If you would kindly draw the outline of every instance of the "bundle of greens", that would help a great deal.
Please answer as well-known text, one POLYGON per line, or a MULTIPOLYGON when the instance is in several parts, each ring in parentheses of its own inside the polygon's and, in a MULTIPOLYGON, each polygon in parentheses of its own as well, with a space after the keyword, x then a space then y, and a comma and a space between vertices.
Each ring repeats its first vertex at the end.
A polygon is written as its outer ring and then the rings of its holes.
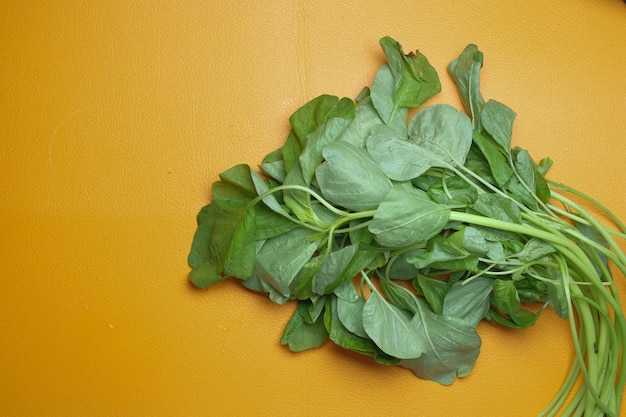
POLYGON ((204 288, 230 277, 238 278, 245 287, 266 294, 277 304, 297 299, 297 307, 280 340, 294 352, 317 347, 329 339, 341 347, 372 357, 378 363, 404 366, 420 377, 447 384, 470 373, 480 352, 481 340, 475 326, 484 319, 513 328, 530 327, 547 306, 570 323, 576 357, 563 387, 540 415, 618 416, 626 377, 622 364, 626 339, 626 323, 611 272, 626 273, 626 256, 615 240, 626 238, 626 227, 601 204, 577 191, 545 179, 551 160, 534 161, 526 150, 510 145, 515 112, 497 100, 484 101, 479 88, 483 54, 471 44, 447 67, 465 107, 465 113, 445 104, 421 106, 441 89, 437 72, 419 51, 405 55, 400 44, 387 36, 379 41, 387 61, 379 69, 370 88, 365 87, 355 100, 323 94, 303 106, 290 117, 291 130, 283 147, 265 156, 258 172, 243 163, 223 172, 212 188, 212 202, 201 209, 189 257, 191 283, 204 288), (602 222, 591 214, 588 207, 603 213, 602 222))

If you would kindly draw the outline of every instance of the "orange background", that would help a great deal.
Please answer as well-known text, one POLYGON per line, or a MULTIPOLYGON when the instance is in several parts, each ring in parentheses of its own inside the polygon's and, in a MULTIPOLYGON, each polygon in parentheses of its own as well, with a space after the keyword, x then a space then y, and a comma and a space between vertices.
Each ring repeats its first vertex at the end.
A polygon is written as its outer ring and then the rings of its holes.
MULTIPOLYGON (((442 77, 443 91, 435 101, 460 105, 444 68, 469 43, 476 43, 484 53, 483 95, 503 102, 517 111, 514 144, 528 148, 536 159, 549 155, 556 161, 550 176, 593 195, 626 219, 626 182, 623 175, 626 121, 626 6, 621 0, 527 1, 371 1, 212 1, 77 1, 51 2, 1 1, 0 6, 0 378, 0 416, 507 416, 534 416, 558 389, 573 357, 567 323, 546 312, 533 328, 514 332, 482 323, 483 350, 473 374, 448 388, 415 378, 408 370, 380 365, 329 345, 294 355, 278 341, 295 305, 279 306, 229 280, 205 291, 194 290, 186 281, 186 259, 199 209, 210 200, 208 191, 217 174, 238 163, 258 164, 263 156, 281 145, 289 129, 287 119, 300 105, 322 93, 353 97, 370 82, 383 59, 377 40, 390 34, 408 50, 421 49, 442 77)), ((620 288, 626 299, 626 282, 620 276, 620 288)))

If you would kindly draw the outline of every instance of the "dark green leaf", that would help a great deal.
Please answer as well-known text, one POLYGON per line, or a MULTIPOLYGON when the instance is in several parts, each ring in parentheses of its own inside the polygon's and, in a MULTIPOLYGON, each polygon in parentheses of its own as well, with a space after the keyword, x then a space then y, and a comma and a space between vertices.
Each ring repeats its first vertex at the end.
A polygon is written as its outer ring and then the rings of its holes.
POLYGON ((218 271, 217 266, 211 262, 207 262, 202 264, 195 266, 189 274, 189 280, 196 286, 200 288, 205 288, 218 282, 222 281, 228 277, 222 274, 218 271))
POLYGON ((415 257, 408 259, 408 262, 413 263, 416 268, 421 269, 428 267, 441 270, 455 271, 460 270, 477 271, 478 258, 466 250, 461 246, 461 242, 456 242, 452 239, 441 236, 437 236, 429 241, 427 251, 415 257))
POLYGON ((436 71, 430 64, 425 56, 418 51, 412 52, 405 55, 400 44, 390 37, 385 37, 380 40, 380 44, 384 52, 391 70, 394 80, 394 98, 395 106, 399 108, 404 107, 416 108, 420 106, 430 98, 441 90, 439 79, 436 71))
POLYGON ((306 262, 300 270, 292 282, 291 287, 292 288, 291 293, 297 299, 301 300, 311 298, 316 296, 313 290, 313 280, 316 274, 324 260, 324 257, 314 257, 306 262))
POLYGON ((522 251, 518 252, 517 255, 518 258, 525 263, 529 263, 530 262, 544 257, 557 251, 552 245, 544 241, 539 239, 534 238, 527 241, 522 251))
POLYGON ((210 242, 216 217, 212 212, 215 208, 210 205, 205 205, 199 212, 197 216, 197 228, 193 238, 191 248, 188 257, 188 263, 190 267, 194 268, 209 261, 211 259, 210 250, 210 242))
POLYGON ((500 146, 502 150, 508 153, 511 145, 512 127, 515 117, 515 112, 503 104, 493 100, 489 100, 485 105, 480 115, 483 127, 493 138, 500 146))
POLYGON ((310 101, 299 109, 291 116, 289 120, 295 135, 299 139, 301 147, 304 148, 308 135, 314 132, 319 126, 324 124, 330 119, 335 118, 354 119, 354 104, 351 99, 345 98, 339 99, 338 97, 327 95, 322 95, 310 101))
POLYGON ((501 313, 510 314, 520 310, 521 304, 514 281, 508 280, 497 279, 493 281, 493 304, 501 313))
POLYGON ((284 159, 283 154, 283 148, 279 148, 272 152, 267 155, 263 160, 260 166, 261 171, 265 174, 272 178, 281 183, 283 182, 286 174, 284 159))
POLYGON ((450 284, 443 280, 419 274, 414 281, 414 285, 424 297, 428 303, 432 311, 437 314, 443 314, 443 307, 445 296, 450 288, 450 284))
POLYGON ((472 119, 474 130, 481 131, 482 127, 480 119, 480 115, 485 103, 480 91, 480 70, 483 64, 483 54, 478 49, 476 45, 470 44, 463 51, 459 57, 451 62, 448 67, 448 72, 455 83, 459 92, 461 99, 466 110, 472 119))
POLYGON ((299 160, 304 145, 300 143, 300 142, 293 129, 289 134, 282 149, 282 156, 285 172, 285 177, 293 168, 299 160))
POLYGON ((485 317, 490 307, 490 296, 494 282, 490 278, 479 277, 468 282, 460 281, 453 284, 445 296, 443 304, 443 315, 462 319, 474 327, 485 317))
POLYGON ((358 245, 349 245, 330 252, 326 257, 319 270, 313 280, 314 290, 315 294, 326 294, 331 292, 344 282, 338 282, 338 281, 342 273, 347 267, 354 256, 358 249, 358 245))
POLYGON ((254 207, 255 215, 255 240, 258 241, 268 239, 282 234, 299 226, 296 222, 292 221, 285 217, 278 214, 264 205, 258 204, 254 207))
POLYGON ((329 334, 330 339, 339 346, 359 353, 373 357, 377 362, 387 364, 396 364, 399 360, 383 352, 371 339, 358 336, 346 328, 339 319, 337 311, 337 297, 331 296, 327 299, 324 317, 324 321, 329 334))
MULTIPOLYGON (((285 205, 293 212, 300 222, 318 224, 320 223, 312 208, 311 197, 310 193, 297 189, 285 189, 283 193, 285 205)), ((285 179, 284 185, 294 185, 304 187, 310 187, 304 180, 299 162, 297 162, 289 172, 285 179)))
POLYGON ((388 277, 395 280, 411 280, 417 277, 420 270, 407 260, 412 257, 417 256, 423 252, 423 250, 410 250, 412 251, 407 251, 389 260, 388 277))
POLYGON ((513 172, 509 164, 508 157, 502 150, 492 137, 485 132, 481 133, 474 131, 473 134, 473 141, 480 150, 483 155, 488 162, 490 171, 493 178, 500 187, 507 183, 513 174, 513 172))
POLYGON ((255 212, 252 208, 243 211, 243 214, 239 217, 237 226, 234 228, 227 254, 224 260, 224 274, 242 279, 249 278, 253 273, 256 256, 255 234, 256 236, 255 212))
POLYGON ((499 220, 515 223, 521 223, 521 214, 518 206, 511 199, 495 194, 486 193, 480 195, 472 208, 482 215, 499 220))
POLYGON ((309 303, 305 301, 300 301, 295 312, 286 326, 280 341, 281 344, 288 345, 291 351, 297 352, 317 347, 323 344, 328 338, 328 333, 324 325, 323 316, 320 316, 314 323, 308 323, 305 319, 308 314, 309 303))

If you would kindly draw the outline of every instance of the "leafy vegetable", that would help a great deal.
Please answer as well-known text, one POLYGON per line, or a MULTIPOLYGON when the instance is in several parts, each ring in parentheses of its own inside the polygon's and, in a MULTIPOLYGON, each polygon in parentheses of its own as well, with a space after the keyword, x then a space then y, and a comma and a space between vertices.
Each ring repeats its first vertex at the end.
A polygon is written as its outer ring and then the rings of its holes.
POLYGON ((200 210, 188 260, 191 282, 202 289, 234 276, 248 289, 265 294, 276 303, 298 302, 280 341, 294 352, 317 347, 329 340, 341 347, 372 357, 376 362, 410 369, 415 375, 447 385, 472 372, 482 346, 477 327, 482 320, 517 329, 533 325, 547 307, 569 322, 575 354, 570 374, 541 415, 618 416, 625 383, 626 323, 612 273, 626 274, 626 257, 616 239, 626 239, 626 226, 599 202, 571 188, 545 178, 552 160, 545 158, 536 163, 527 150, 512 146, 515 112, 497 100, 484 100, 479 87, 483 56, 476 45, 468 45, 447 69, 459 92, 465 113, 447 104, 423 105, 441 89, 437 72, 420 52, 405 54, 398 42, 386 36, 379 42, 387 61, 380 67, 370 87, 365 87, 355 100, 323 94, 301 107, 289 119, 291 130, 283 146, 264 157, 259 173, 242 164, 223 172, 212 188, 213 201, 200 210), (597 219, 584 207, 589 207, 606 217, 597 219))

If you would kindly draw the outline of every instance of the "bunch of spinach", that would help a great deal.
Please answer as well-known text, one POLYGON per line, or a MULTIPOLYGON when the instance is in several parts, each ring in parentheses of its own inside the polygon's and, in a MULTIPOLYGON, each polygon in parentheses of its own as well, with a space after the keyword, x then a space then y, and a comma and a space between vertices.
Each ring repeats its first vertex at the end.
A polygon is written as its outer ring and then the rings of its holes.
POLYGON ((475 45, 469 45, 447 68, 460 93, 465 113, 445 104, 421 106, 441 89, 437 72, 419 51, 405 55, 400 44, 387 36, 380 41, 386 59, 369 87, 364 88, 355 100, 323 94, 303 106, 290 117, 291 130, 283 146, 265 157, 258 172, 243 163, 223 172, 212 188, 212 202, 201 210, 189 257, 191 283, 204 288, 230 277, 237 277, 246 288, 266 294, 278 304, 297 299, 297 307, 280 340, 295 352, 316 347, 329 339, 340 346, 372 357, 376 362, 406 367, 419 376, 445 385, 472 372, 482 344, 475 326, 484 319, 515 329, 532 325, 547 306, 569 322, 577 355, 565 383, 541 415, 618 415, 626 376, 622 364, 626 339, 626 324, 610 268, 626 274, 626 257, 615 240, 626 238, 626 227, 601 204, 573 189, 545 179, 551 160, 534 161, 526 150, 510 145, 515 112, 496 100, 485 101, 480 92, 480 72, 484 58, 475 45), (582 206, 590 204, 604 212, 612 224, 608 228, 582 206), (409 109, 419 108, 409 119, 409 109))

